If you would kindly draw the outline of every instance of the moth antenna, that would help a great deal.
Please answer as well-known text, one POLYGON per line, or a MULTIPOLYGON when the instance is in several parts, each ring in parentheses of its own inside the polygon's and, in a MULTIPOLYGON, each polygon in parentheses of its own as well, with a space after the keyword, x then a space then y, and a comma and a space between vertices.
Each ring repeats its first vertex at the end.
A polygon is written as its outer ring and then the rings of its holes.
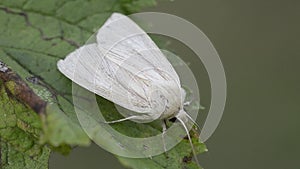
POLYGON ((187 113, 184 114, 188 117, 189 121, 190 119, 195 126, 196 124, 197 129, 200 129, 200 127, 192 117, 187 113))
MULTIPOLYGON (((200 129, 199 125, 195 122, 195 121, 189 114, 184 111, 183 115, 184 113, 194 124, 195 126, 196 124, 197 129, 200 129)), ((181 89, 182 101, 184 101, 187 94, 186 91, 186 89, 182 88, 181 89)), ((192 102, 193 98, 191 100, 192 101, 190 101, 183 103, 183 105, 181 109, 185 109, 183 107, 188 105, 192 102)), ((192 97, 195 97, 193 95, 192 95, 192 97)))
POLYGON ((196 164, 201 168, 201 167, 196 154, 192 141, 191 137, 190 136, 189 131, 184 122, 180 117, 180 116, 185 115, 186 115, 188 114, 184 111, 182 109, 176 117, 182 125, 186 132, 188 137, 188 139, 190 143, 192 150, 193 155, 195 159, 196 164))

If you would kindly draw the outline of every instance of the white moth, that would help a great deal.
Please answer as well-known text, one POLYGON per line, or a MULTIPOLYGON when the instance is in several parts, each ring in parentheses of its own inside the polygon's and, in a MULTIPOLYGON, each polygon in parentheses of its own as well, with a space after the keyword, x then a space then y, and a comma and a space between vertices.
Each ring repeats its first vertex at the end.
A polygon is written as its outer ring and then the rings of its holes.
MULTIPOLYGON (((192 147, 192 144, 188 129, 185 124, 189 119, 194 123, 193 119, 183 110, 184 104, 185 92, 181 87, 179 77, 172 66, 160 50, 147 34, 135 23, 128 17, 118 13, 113 13, 111 16, 97 32, 96 43, 85 45, 76 50, 68 55, 64 60, 60 60, 57 64, 59 70, 66 76, 79 85, 92 92, 125 108, 135 112, 134 114, 124 114, 124 119, 113 121, 108 123, 114 123, 126 120, 131 120, 140 123, 145 123, 160 119, 164 121, 175 117, 181 122, 186 132, 192 147), (80 70, 75 73, 75 69, 80 70)), ((163 123, 163 134, 166 130, 165 123, 163 123)))

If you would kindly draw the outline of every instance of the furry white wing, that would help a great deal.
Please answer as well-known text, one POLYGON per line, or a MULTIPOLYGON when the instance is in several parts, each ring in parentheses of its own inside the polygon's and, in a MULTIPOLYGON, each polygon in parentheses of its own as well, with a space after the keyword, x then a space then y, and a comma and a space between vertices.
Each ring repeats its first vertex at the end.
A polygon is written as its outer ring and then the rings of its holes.
POLYGON ((107 99, 124 107, 133 111, 141 111, 143 112, 147 110, 137 109, 140 107, 145 107, 141 105, 144 105, 148 105, 146 100, 142 98, 136 98, 141 103, 135 107, 130 106, 129 100, 127 95, 129 91, 124 86, 120 85, 116 79, 112 75, 111 71, 112 67, 109 66, 104 59, 103 54, 96 44, 90 44, 81 47, 68 55, 64 60, 60 60, 57 65, 59 70, 66 76, 74 82, 88 90, 97 94, 107 99))
POLYGON ((141 60, 149 66, 162 70, 172 76, 175 81, 180 84, 179 78, 176 72, 170 63, 166 58, 161 51, 148 35, 134 22, 128 17, 122 14, 118 13, 113 13, 112 15, 104 24, 98 31, 97 36, 97 42, 101 48, 108 53, 111 53, 108 59, 116 61, 120 64, 124 64, 123 62, 126 60, 131 60, 135 62, 135 68, 140 70, 146 66, 144 63, 138 64, 141 60), (136 62, 133 57, 139 58, 136 62))

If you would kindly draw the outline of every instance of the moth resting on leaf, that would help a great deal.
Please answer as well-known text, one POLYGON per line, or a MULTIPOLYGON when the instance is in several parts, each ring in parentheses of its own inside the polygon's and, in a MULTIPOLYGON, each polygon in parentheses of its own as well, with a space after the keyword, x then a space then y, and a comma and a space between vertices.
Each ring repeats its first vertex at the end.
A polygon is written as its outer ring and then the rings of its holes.
MULTIPOLYGON (((74 82, 86 89, 129 110, 137 113, 129 115, 122 114, 125 118, 105 123, 115 123, 127 120, 131 120, 138 123, 147 123, 158 119, 162 120, 163 128, 163 135, 166 130, 165 121, 174 117, 179 120, 186 132, 192 147, 193 146, 186 123, 195 121, 184 111, 184 100, 186 93, 181 86, 179 77, 170 63, 161 51, 146 33, 134 22, 128 17, 118 13, 113 13, 110 17, 98 31, 96 37, 96 43, 88 44, 81 47, 68 55, 64 60, 60 60, 57 64, 59 70, 66 76, 74 82), (75 70, 82 70, 75 73, 75 70)), ((164 143, 164 136, 162 138, 164 143)), ((195 156, 194 147, 193 152, 195 156)))

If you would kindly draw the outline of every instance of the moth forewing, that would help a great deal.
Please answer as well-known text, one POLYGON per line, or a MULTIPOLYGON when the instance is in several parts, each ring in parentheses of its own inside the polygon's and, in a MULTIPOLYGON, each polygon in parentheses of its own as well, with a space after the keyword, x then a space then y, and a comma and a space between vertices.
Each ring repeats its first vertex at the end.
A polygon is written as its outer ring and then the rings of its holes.
POLYGON ((118 13, 113 13, 112 15, 104 24, 98 31, 96 37, 98 45, 102 47, 108 54, 109 59, 114 59, 114 55, 111 53, 118 53, 117 57, 121 62, 130 58, 135 57, 139 59, 131 59, 135 63, 135 66, 151 66, 155 68, 159 68, 167 72, 179 83, 179 78, 176 72, 172 66, 157 46, 147 34, 134 22, 128 17, 118 13), (144 64, 140 63, 142 60, 148 63, 144 64))

